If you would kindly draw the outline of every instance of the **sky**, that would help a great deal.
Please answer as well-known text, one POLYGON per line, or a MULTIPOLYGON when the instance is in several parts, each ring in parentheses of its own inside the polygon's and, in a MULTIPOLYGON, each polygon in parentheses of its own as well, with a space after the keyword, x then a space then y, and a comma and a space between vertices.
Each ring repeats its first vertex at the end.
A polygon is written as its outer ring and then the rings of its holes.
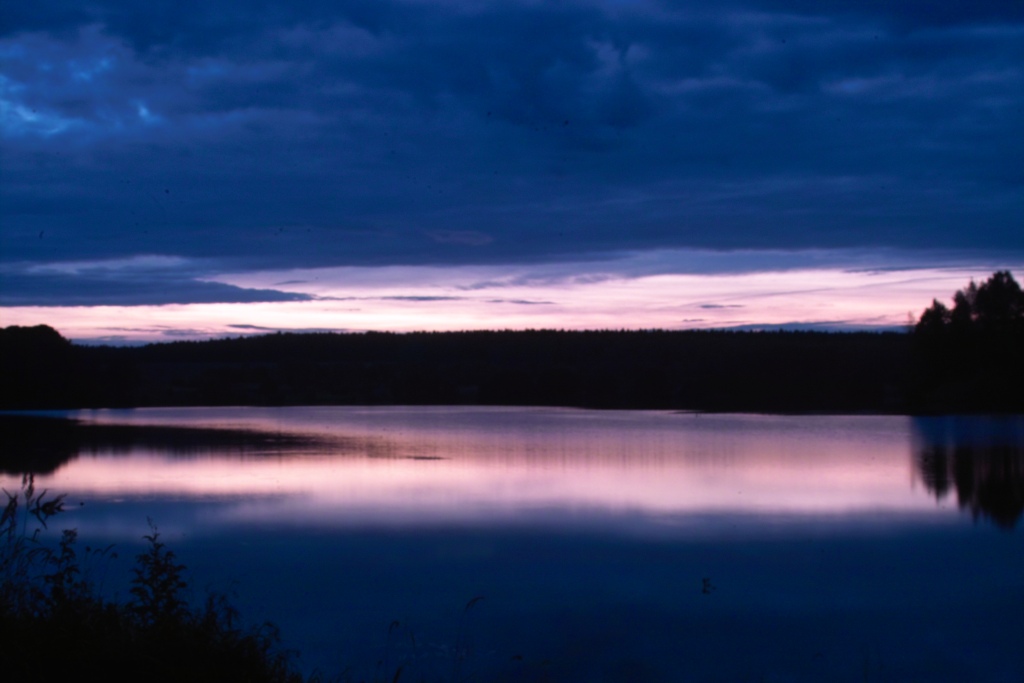
POLYGON ((0 7, 0 325, 50 324, 77 341, 124 343, 251 334, 279 330, 629 329, 650 328, 902 329, 932 302, 1004 268, 1024 277, 1024 6, 1004 0, 925 2, 914 0, 720 0, 319 0, 91 2, 39 0, 0 7))

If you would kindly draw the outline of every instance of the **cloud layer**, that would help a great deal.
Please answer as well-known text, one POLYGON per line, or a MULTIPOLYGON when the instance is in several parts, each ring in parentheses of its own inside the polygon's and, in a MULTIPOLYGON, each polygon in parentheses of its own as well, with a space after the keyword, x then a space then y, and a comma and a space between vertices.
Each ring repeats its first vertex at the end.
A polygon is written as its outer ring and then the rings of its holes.
POLYGON ((217 1, 98 2, 32 2, 5 8, 0 41, 0 115, 3 121, 0 249, 5 303, 120 302, 95 273, 28 275, 26 269, 42 264, 126 259, 153 253, 205 264, 206 271, 169 269, 154 281, 149 302, 275 300, 288 294, 232 290, 201 279, 219 272, 360 265, 579 262, 617 252, 672 249, 793 250, 871 247, 976 251, 987 255, 1024 253, 1024 6, 1004 0, 929 4, 879 1, 731 0, 720 2, 577 0, 568 2, 423 0, 268 1, 255 6, 217 1))
POLYGON ((0 305, 10 307, 48 306, 58 301, 61 306, 127 306, 143 304, 237 303, 307 301, 313 299, 311 295, 270 288, 248 288, 201 279, 204 269, 199 265, 180 258, 142 256, 119 260, 88 262, 62 262, 46 264, 7 264, 0 266, 0 305))

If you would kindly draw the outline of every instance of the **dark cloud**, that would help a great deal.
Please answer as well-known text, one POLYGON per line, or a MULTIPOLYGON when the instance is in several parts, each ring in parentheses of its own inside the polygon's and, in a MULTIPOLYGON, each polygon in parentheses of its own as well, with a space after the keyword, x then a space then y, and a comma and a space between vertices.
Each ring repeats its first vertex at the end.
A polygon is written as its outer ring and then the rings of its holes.
POLYGON ((344 296, 340 297, 330 296, 323 296, 317 297, 318 300, 327 301, 398 301, 418 303, 425 303, 441 301, 447 301, 464 300, 464 297, 436 295, 395 295, 391 296, 344 296))
MULTIPOLYGON (((759 0, 751 4, 766 11, 816 16, 823 12, 840 17, 855 17, 868 18, 907 30, 935 27, 1024 21, 1024 7, 1014 3, 1007 3, 1000 0, 982 0, 975 2, 957 1, 934 3, 917 0, 890 1, 884 0, 830 0, 826 3, 810 0, 759 0)), ((672 3, 680 6, 686 3, 672 3)))
POLYGON ((475 231, 453 231, 444 230, 440 231, 431 231, 427 233, 433 240, 440 243, 455 244, 462 244, 476 246, 481 246, 493 242, 493 237, 483 233, 475 231))
POLYGON ((720 329, 739 331, 813 331, 836 332, 854 332, 859 331, 876 332, 905 332, 907 326, 887 325, 857 320, 834 320, 830 321, 798 321, 775 324, 741 324, 724 326, 720 329))
MULTIPOLYGON (((772 249, 879 247, 1024 253, 1024 5, 1002 0, 971 3, 778 0, 575 2, 430 3, 370 0, 228 3, 218 0, 135 3, 98 0, 92 3, 43 1, 5 6, 0 39, 3 111, 0 252, 6 262, 36 263, 160 254, 213 259, 231 268, 430 263, 447 264, 579 260, 610 252, 661 248, 772 249)), ((58 293, 60 282, 15 278, 4 283, 7 302, 58 293)), ((179 298, 251 296, 186 278, 179 298)))
POLYGON ((226 284, 185 279, 177 277, 147 275, 115 276, 71 273, 67 274, 11 274, 1 273, 0 278, 0 306, 45 306, 49 305, 82 306, 116 305, 120 306, 204 303, 240 303, 302 301, 314 298, 307 295, 264 289, 247 289, 226 284))
POLYGON ((165 337, 188 339, 203 336, 207 333, 203 330, 195 329, 182 328, 180 329, 166 329, 161 331, 160 334, 165 337))
MULTIPOLYGON (((289 328, 271 327, 249 324, 230 324, 225 327, 237 330, 256 333, 277 332, 300 333, 335 333, 352 332, 347 328, 289 328)), ((205 334, 197 334, 196 336, 202 337, 205 334)))
POLYGON ((509 299, 489 299, 488 303, 507 303, 519 305, 526 305, 530 306, 535 305, 552 305, 556 302, 551 301, 539 300, 509 299))

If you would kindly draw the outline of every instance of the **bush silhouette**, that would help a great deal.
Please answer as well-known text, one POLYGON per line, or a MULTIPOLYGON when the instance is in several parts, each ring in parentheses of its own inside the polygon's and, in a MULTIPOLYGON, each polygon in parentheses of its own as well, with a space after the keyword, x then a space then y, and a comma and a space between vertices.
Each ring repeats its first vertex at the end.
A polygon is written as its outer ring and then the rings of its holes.
MULTIPOLYGON (((160 540, 155 525, 145 537, 149 549, 138 555, 129 604, 106 601, 91 584, 76 555, 77 532, 66 529, 55 549, 41 542, 49 520, 63 510, 63 496, 48 496, 46 491, 37 492, 31 475, 24 476, 20 492, 4 492, 8 498, 0 520, 0 641, 4 646, 4 674, 12 680, 92 678, 107 681, 199 681, 270 683, 299 683, 305 679, 293 669, 288 655, 280 650, 277 628, 270 624, 246 631, 236 627, 237 612, 222 595, 211 595, 201 608, 190 607, 183 597, 188 584, 183 578, 184 567, 160 540)), ((115 557, 110 548, 86 549, 86 553, 115 557)))

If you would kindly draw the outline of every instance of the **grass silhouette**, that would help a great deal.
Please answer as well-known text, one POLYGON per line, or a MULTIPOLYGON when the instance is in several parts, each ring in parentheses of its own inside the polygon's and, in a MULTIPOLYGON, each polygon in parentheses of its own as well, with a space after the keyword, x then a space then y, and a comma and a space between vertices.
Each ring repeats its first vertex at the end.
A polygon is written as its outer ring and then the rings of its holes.
MULTIPOLYGON (((279 630, 271 621, 254 628, 240 628, 238 611, 222 593, 210 593, 201 606, 192 606, 187 599, 189 589, 184 566, 162 540, 157 526, 150 519, 146 550, 136 555, 127 601, 106 600, 91 579, 91 566, 118 557, 113 546, 79 549, 77 530, 64 529, 57 544, 45 542, 51 519, 64 511, 64 496, 36 489, 33 474, 23 475, 20 490, 8 492, 0 519, 0 632, 5 680, 52 680, 90 678, 116 683, 120 681, 250 683, 323 683, 326 679, 319 671, 304 677, 290 652, 282 648, 279 630)), ((461 610, 454 646, 431 646, 422 651, 411 628, 397 621, 390 622, 383 655, 370 679, 356 678, 348 670, 329 680, 341 683, 396 683, 403 681, 468 683, 480 679, 463 668, 475 653, 467 621, 472 610, 485 597, 476 595, 461 610), (450 659, 451 674, 442 674, 437 666, 450 659)))
MULTIPOLYGON (((4 674, 11 680, 38 680, 42 673, 48 681, 84 677, 110 681, 202 681, 268 683, 298 683, 307 680, 296 670, 288 653, 281 649, 278 630, 270 623, 249 630, 236 627, 237 612, 222 595, 211 594, 201 607, 191 607, 183 597, 188 584, 183 577, 184 568, 162 541, 152 522, 146 551, 137 556, 129 602, 119 603, 103 599, 79 561, 76 530, 65 530, 56 548, 43 543, 41 537, 51 518, 63 511, 63 497, 36 490, 32 475, 24 476, 20 492, 5 492, 7 500, 0 518, 0 641, 4 647, 4 674)), ((87 555, 113 556, 111 547, 100 549, 85 548, 87 555)))

